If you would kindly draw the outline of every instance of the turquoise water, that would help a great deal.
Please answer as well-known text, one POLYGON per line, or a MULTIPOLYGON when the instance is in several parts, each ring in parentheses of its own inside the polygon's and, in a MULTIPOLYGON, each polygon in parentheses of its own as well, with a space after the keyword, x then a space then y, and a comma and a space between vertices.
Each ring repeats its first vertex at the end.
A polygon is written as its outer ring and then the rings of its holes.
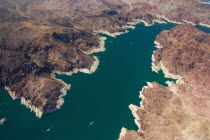
MULTIPOLYGON (((34 113, 32 113, 24 106, 20 104, 20 101, 13 101, 6 91, 2 91, 0 94, 0 117, 5 117, 9 120, 2 126, 0 126, 0 139, 3 140, 55 140, 116 140, 118 137, 122 127, 137 130, 137 127, 134 122, 134 118, 131 113, 128 107, 129 104, 139 105, 140 99, 138 98, 139 92, 146 83, 147 82, 157 81, 159 83, 164 84, 167 79, 163 78, 162 72, 158 74, 151 71, 151 56, 155 48, 153 43, 157 34, 159 34, 162 30, 172 28, 175 24, 170 23, 168 24, 155 24, 155 26, 150 27, 146 27, 142 24, 137 25, 136 29, 132 30, 128 33, 114 38, 109 37, 106 41, 106 51, 95 54, 100 60, 100 64, 96 72, 90 75, 82 73, 74 74, 73 76, 57 75, 57 78, 64 80, 67 83, 72 85, 72 87, 65 98, 65 102, 62 108, 58 111, 45 116, 41 119, 36 118, 34 113), (95 122, 91 125, 89 124, 95 122), (50 127, 51 129, 47 131, 50 127)), ((208 29, 202 27, 203 31, 208 29)))

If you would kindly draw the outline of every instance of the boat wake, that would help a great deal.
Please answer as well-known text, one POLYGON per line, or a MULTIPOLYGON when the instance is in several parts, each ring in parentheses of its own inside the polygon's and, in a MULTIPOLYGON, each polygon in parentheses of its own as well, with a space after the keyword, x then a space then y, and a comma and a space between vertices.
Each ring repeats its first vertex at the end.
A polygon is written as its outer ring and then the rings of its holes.
POLYGON ((53 127, 54 127, 55 123, 51 125, 47 130, 48 133, 53 127))

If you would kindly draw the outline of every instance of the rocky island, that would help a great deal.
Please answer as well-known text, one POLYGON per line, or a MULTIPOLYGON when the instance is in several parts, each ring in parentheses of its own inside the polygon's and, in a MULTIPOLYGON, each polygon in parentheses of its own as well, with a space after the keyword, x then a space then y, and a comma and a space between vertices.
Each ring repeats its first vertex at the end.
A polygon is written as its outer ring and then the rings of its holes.
POLYGON ((210 116, 209 112, 210 108, 210 91, 210 60, 210 34, 205 33, 195 28, 189 24, 183 24, 175 27, 170 30, 165 30, 158 35, 156 39, 157 49, 154 53, 152 58, 153 58, 152 70, 157 72, 161 69, 167 78, 172 78, 177 80, 176 83, 167 81, 168 87, 165 87, 155 82, 151 83, 144 87, 140 93, 142 100, 140 107, 133 105, 129 106, 135 118, 135 121, 139 129, 138 131, 128 130, 123 128, 120 135, 120 140, 147 140, 151 139, 164 140, 176 140, 174 139, 183 140, 205 140, 210 139, 209 131, 210 129, 210 116))
MULTIPOLYGON (((198 0, 179 0, 175 1, 171 0, 99 0, 68 0, 0 0, 0 89, 6 89, 13 99, 20 99, 22 103, 35 112, 37 117, 41 117, 45 114, 52 112, 60 108, 64 102, 63 97, 71 86, 55 78, 54 73, 65 74, 71 75, 71 74, 79 71, 87 73, 91 73, 96 70, 99 60, 90 54, 95 52, 104 51, 104 42, 105 38, 97 34, 104 33, 114 37, 115 36, 126 32, 126 28, 134 28, 132 25, 142 22, 149 26, 156 22, 165 23, 165 20, 181 23, 188 22, 192 24, 198 24, 207 26, 210 25, 209 15, 210 6, 200 4, 198 0)), ((157 67, 153 70, 157 70, 162 63, 167 63, 162 60, 158 62, 162 56, 157 52, 154 56, 156 61, 153 64, 157 67)), ((179 71, 173 69, 172 71, 180 75, 179 71)), ((165 42, 160 39, 156 41, 160 43, 165 42)), ((195 68, 195 62, 190 66, 195 68)), ((197 39, 202 41, 203 37, 197 39)), ((164 64, 166 67, 170 64, 164 64)))
POLYGON ((2 125, 6 122, 6 118, 2 118, 0 121, 0 125, 2 125))

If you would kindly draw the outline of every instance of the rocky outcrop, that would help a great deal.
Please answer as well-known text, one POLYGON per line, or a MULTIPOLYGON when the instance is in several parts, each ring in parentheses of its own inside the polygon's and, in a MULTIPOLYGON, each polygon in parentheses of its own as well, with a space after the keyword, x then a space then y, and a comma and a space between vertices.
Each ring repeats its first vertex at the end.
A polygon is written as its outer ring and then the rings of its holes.
POLYGON ((95 71, 99 62, 97 58, 89 55, 87 53, 96 49, 101 48, 100 41, 100 37, 77 29, 63 27, 52 25, 41 25, 35 22, 19 22, 17 23, 7 23, 0 26, 0 43, 1 41, 0 56, 1 88, 5 87, 9 92, 13 99, 20 99, 22 103, 35 112, 37 117, 41 117, 42 115, 59 109, 63 102, 62 98, 66 93, 70 86, 59 80, 58 80, 50 75, 54 72, 73 73, 75 70, 86 69, 82 72, 91 73, 95 71))
POLYGON ((129 106, 135 118, 135 122, 139 127, 139 131, 131 131, 123 128, 120 136, 120 140, 147 140, 151 139, 164 140, 173 140, 177 139, 184 140, 203 140, 210 139, 209 131, 210 129, 210 113, 209 115, 210 106, 209 102, 210 96, 210 87, 209 83, 210 75, 210 34, 207 34, 199 30, 188 24, 183 24, 175 27, 170 30, 164 31, 157 36, 156 41, 159 46, 157 50, 154 53, 153 71, 157 71, 162 69, 166 77, 177 79, 177 83, 171 82, 167 82, 169 87, 165 87, 155 82, 151 83, 148 83, 148 86, 144 87, 140 95, 143 101, 141 103, 140 107, 132 105, 129 106))
POLYGON ((121 0, 130 5, 130 10, 131 8, 132 13, 142 13, 137 16, 135 15, 137 14, 132 15, 137 17, 134 18, 145 20, 147 24, 152 25, 153 23, 161 18, 171 22, 180 23, 188 22, 194 24, 206 25, 209 26, 210 22, 208 18, 210 16, 209 14, 210 6, 208 5, 202 5, 199 0, 180 0, 176 1, 168 0, 121 0))
POLYGON ((18 17, 20 18, 4 18, 5 14, 2 14, 2 21, 13 20, 21 20, 20 17, 32 20, 36 19, 42 21, 46 21, 62 26, 79 28, 79 29, 98 32, 101 31, 105 31, 111 34, 118 32, 124 32, 125 30, 123 27, 129 23, 127 22, 133 22, 136 20, 145 21, 146 24, 151 25, 156 21, 164 21, 161 19, 166 19, 170 21, 181 23, 186 21, 195 24, 210 25, 209 15, 210 6, 201 4, 199 0, 176 0, 178 1, 170 0, 96 0, 76 0, 78 1, 72 0, 68 1, 64 0, 33 0, 35 1, 27 0, 1 0, 4 10, 2 9, 4 12, 13 17, 18 17))
POLYGON ((6 118, 2 118, 0 121, 0 125, 2 125, 6 122, 6 118))
POLYGON ((135 28, 131 25, 143 22, 148 26, 156 22, 164 23, 163 19, 172 20, 175 22, 189 21, 195 24, 209 25, 209 6, 200 4, 195 0, 180 0, 176 1, 170 0, 133 0, 129 1, 125 0, 68 0, 70 1, 62 0, 0 0, 0 89, 6 89, 13 99, 20 99, 22 103, 35 112, 38 117, 41 117, 42 115, 59 109, 63 102, 62 97, 66 94, 66 90, 71 87, 60 80, 55 79, 52 73, 66 74, 70 75, 77 72, 93 73, 98 66, 99 60, 95 57, 88 54, 105 50, 103 41, 106 40, 96 33, 104 33, 114 37, 126 32, 126 28, 135 28))

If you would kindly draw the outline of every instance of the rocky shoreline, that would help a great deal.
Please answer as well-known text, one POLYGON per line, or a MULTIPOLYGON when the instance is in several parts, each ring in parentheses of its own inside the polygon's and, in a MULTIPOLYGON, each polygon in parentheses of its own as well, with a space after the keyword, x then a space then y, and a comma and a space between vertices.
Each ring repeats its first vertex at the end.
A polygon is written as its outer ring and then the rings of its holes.
MULTIPOLYGON (((82 32, 83 37, 89 36, 87 41, 91 46, 86 45, 85 48, 83 47, 86 40, 79 37, 78 41, 83 41, 84 42, 78 50, 76 50, 68 45, 70 44, 65 42, 66 39, 70 39, 67 34, 63 34, 55 33, 54 27, 48 31, 47 27, 40 27, 31 22, 31 25, 27 25, 30 30, 34 31, 34 28, 38 28, 33 35, 44 36, 43 38, 48 38, 43 40, 38 38, 38 39, 32 35, 24 34, 28 38, 33 38, 27 40, 27 42, 23 39, 25 43, 23 46, 28 47, 28 43, 31 44, 30 40, 33 40, 35 44, 34 46, 38 46, 36 44, 38 41, 39 46, 34 48, 39 48, 38 55, 36 50, 31 46, 32 51, 29 51, 27 58, 27 60, 24 55, 21 61, 17 59, 17 64, 15 65, 8 63, 7 64, 3 62, 5 69, 10 70, 14 73, 15 72, 14 78, 19 78, 19 80, 15 81, 3 81, 8 82, 5 88, 13 99, 20 99, 22 104, 34 111, 37 117, 41 118, 45 114, 58 110, 64 102, 63 98, 66 94, 66 90, 70 89, 70 85, 68 85, 62 81, 55 78, 51 73, 65 74, 70 75, 74 73, 81 72, 92 74, 96 70, 99 64, 99 61, 97 57, 88 54, 106 50, 104 49, 104 43, 105 37, 101 37, 97 35, 92 35, 88 33, 82 32), (33 65, 32 70, 29 70, 27 74, 23 75, 24 69, 29 69, 32 67, 26 65, 33 65), (49 37, 48 32, 52 32, 52 36, 49 37), (93 40, 91 43, 91 36, 93 40), (61 50, 57 50, 58 47, 61 50), (39 54, 40 52, 45 54, 39 54), (8 66, 11 69, 7 69, 8 66), (22 65, 22 61, 24 62, 22 65), (48 54, 44 53, 47 52, 48 54), (30 72, 35 71, 32 73, 30 72), (64 72, 69 71, 71 72, 64 72)), ((11 61, 16 57, 21 57, 26 52, 21 52, 16 56, 10 56, 6 59, 11 59, 11 61)), ((4 55, 8 54, 4 52, 9 52, 11 54, 16 51, 4 49, 0 53, 4 55)), ((17 38, 16 39, 18 40, 13 42, 12 46, 22 47, 15 43, 22 40, 17 38)), ((81 33, 79 30, 77 34, 73 33, 74 36, 81 33)), ((10 36, 6 36, 7 40, 10 40, 10 36)), ((26 23, 19 24, 16 26, 21 26, 26 23)), ((7 78, 12 78, 14 77, 4 77, 3 80, 7 78)), ((13 26, 8 27, 13 30, 13 26)), ((18 31, 15 26, 14 30, 18 31)), ((68 30, 70 29, 63 28, 64 30, 68 30)), ((1 36, 1 37, 5 38, 5 36, 1 36)), ((2 76, 8 76, 7 74, 2 76)), ((74 41, 72 39, 71 43, 74 41)), ((60 31, 62 28, 59 28, 60 31)))
MULTIPOLYGON (((187 22, 198 25, 199 24, 205 26, 210 25, 208 18, 210 7, 201 5, 196 1, 182 0, 174 1, 170 0, 164 1, 164 4, 155 0, 148 1, 144 0, 124 1, 112 0, 108 1, 101 0, 97 1, 92 0, 88 1, 83 0, 77 1, 70 1, 61 0, 57 5, 52 1, 44 0, 41 4, 38 0, 32 1, 12 1, 2 0, 0 3, 0 10, 4 12, 0 16, 0 47, 0 89, 6 89, 13 99, 20 99, 21 103, 32 109, 40 117, 44 114, 57 110, 63 103, 64 89, 67 90, 70 86, 52 77, 52 73, 54 73, 70 75, 77 72, 92 73, 96 70, 99 63, 98 58, 89 54, 105 51, 104 44, 105 38, 98 35, 99 32, 113 37, 129 32, 125 29, 131 28, 135 28, 133 25, 143 22, 147 26, 152 26, 155 22, 162 23, 166 23, 163 19, 170 22, 179 23, 187 22), (79 7, 77 10, 73 7, 79 7)), ((165 64, 160 63, 160 67, 164 69, 165 64)))
POLYGON ((97 48, 90 50, 87 52, 84 53, 91 54, 105 51, 106 50, 105 45, 105 40, 108 38, 104 37, 100 37, 99 40, 100 38, 100 46, 97 48))
POLYGON ((179 25, 168 31, 164 31, 158 35, 155 43, 158 49, 153 53, 152 71, 158 72, 161 68, 166 78, 177 79, 176 83, 167 81, 168 87, 164 87, 155 82, 146 84, 149 86, 145 86, 140 93, 140 97, 142 100, 139 107, 132 105, 129 106, 135 118, 135 122, 140 129, 137 131, 129 130, 122 128, 119 140, 137 140, 159 139, 163 140, 174 139, 195 140, 199 139, 204 140, 209 139, 208 131, 210 124, 209 116, 208 112, 209 108, 208 101, 210 88, 208 84, 209 75, 208 74, 210 71, 205 68, 210 64, 206 61, 210 58, 205 56, 210 53, 209 42, 210 35, 199 30, 188 24, 182 24, 184 25, 179 25), (188 61, 189 53, 194 65, 200 65, 200 67, 195 66, 191 68, 191 62, 188 61), (181 51, 182 55, 173 52, 172 50, 181 51), (206 52, 202 57, 200 55, 204 48, 206 52), (188 42, 193 43, 187 48, 188 42), (200 56, 203 61, 197 61, 200 56), (208 76, 204 79, 202 75, 208 76), (202 41, 198 41, 199 36, 202 41), (198 49, 195 51, 192 49, 194 48, 198 49), (167 45, 171 43, 171 47, 167 45), (168 66, 172 64, 172 68, 168 66), (179 69, 175 71, 171 69, 179 69), (176 65, 178 60, 179 65, 176 65), (179 46, 179 49, 175 48, 179 46), (173 59, 179 57, 179 59, 173 59), (198 79, 200 80, 198 84, 198 79))

